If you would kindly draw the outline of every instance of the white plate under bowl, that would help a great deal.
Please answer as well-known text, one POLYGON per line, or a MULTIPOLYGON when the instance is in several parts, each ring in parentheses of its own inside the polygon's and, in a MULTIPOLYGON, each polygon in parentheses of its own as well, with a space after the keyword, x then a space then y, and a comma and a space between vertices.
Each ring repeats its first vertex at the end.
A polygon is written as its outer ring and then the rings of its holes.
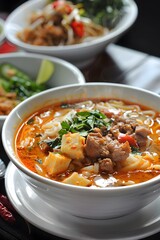
POLYGON ((23 217, 29 222, 35 226, 51 234, 68 239, 77 240, 135 240, 144 238, 154 234, 160 231, 160 197, 146 207, 130 215, 114 219, 106 220, 95 220, 80 218, 73 216, 61 211, 46 204, 28 185, 24 180, 18 169, 12 164, 14 163, 9 163, 6 173, 5 178, 5 185, 7 194, 10 200, 17 211, 23 217))

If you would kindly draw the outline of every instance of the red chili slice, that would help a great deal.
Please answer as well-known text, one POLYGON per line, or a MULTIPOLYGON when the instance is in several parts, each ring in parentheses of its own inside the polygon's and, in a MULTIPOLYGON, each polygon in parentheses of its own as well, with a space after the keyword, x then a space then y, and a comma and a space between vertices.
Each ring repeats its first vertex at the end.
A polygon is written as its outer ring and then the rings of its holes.
POLYGON ((121 133, 120 133, 118 137, 118 141, 121 143, 125 143, 127 140, 129 142, 130 146, 137 147, 138 147, 138 145, 135 139, 133 139, 135 138, 130 135, 125 134, 121 133))
POLYGON ((71 26, 75 34, 79 37, 83 37, 84 35, 84 26, 82 22, 74 21, 71 23, 71 26))

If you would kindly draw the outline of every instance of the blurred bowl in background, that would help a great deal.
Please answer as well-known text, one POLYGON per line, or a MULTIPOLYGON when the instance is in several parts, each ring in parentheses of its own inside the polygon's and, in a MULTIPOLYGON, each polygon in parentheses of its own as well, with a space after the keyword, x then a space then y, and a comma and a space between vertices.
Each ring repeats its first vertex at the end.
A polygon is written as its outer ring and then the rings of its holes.
POLYGON ((123 15, 120 19, 116 26, 112 30, 100 37, 98 37, 90 41, 72 45, 58 46, 37 46, 25 43, 17 38, 17 33, 23 30, 27 25, 27 19, 30 13, 38 9, 42 9, 46 4, 46 0, 38 0, 36 1, 29 1, 23 4, 13 11, 8 17, 6 21, 5 27, 5 31, 6 37, 9 41, 19 47, 19 49, 30 52, 45 54, 50 55, 64 59, 73 63, 78 66, 84 65, 84 64, 89 62, 105 49, 108 44, 114 42, 132 26, 135 21, 137 17, 138 11, 137 6, 133 0, 124 0, 125 4, 123 15))
MULTIPOLYGON (((47 83, 47 88, 52 88, 65 85, 72 84, 81 84, 85 83, 85 80, 83 75, 80 70, 73 65, 72 64, 60 59, 43 55, 30 53, 22 53, 19 52, 17 53, 0 54, 0 64, 5 63, 11 64, 26 73, 32 78, 30 79, 36 79, 42 61, 47 59, 53 63, 55 68, 54 72, 52 76, 47 83)), ((5 115, 0 115, 0 128, 1 128, 7 116, 5 115)))

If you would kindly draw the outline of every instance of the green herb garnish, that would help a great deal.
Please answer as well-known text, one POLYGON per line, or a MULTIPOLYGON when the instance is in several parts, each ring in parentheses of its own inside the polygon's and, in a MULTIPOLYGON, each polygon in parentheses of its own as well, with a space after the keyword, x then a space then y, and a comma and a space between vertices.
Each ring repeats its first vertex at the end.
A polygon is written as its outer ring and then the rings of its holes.
POLYGON ((97 110, 93 110, 89 112, 87 111, 85 111, 77 112, 74 117, 70 120, 63 121, 61 124, 62 128, 59 132, 60 137, 69 132, 73 133, 78 132, 79 132, 81 136, 86 137, 90 131, 91 133, 95 127, 100 128, 104 126, 108 127, 106 128, 110 127, 111 121, 108 121, 108 120, 104 114, 97 110))
POLYGON ((110 29, 114 28, 122 16, 125 4, 123 0, 79 0, 73 0, 71 1, 75 4, 79 4, 77 5, 82 7, 80 12, 82 12, 84 17, 88 17, 88 18, 92 19, 92 21, 96 23, 109 28, 110 29))
POLYGON ((45 141, 50 148, 56 149, 60 148, 61 144, 61 138, 57 137, 57 138, 51 140, 47 140, 45 141))
POLYGON ((78 112, 71 118, 61 122, 61 129, 59 132, 59 137, 56 138, 52 140, 49 140, 45 141, 48 145, 50 147, 54 149, 59 149, 61 146, 61 140, 63 135, 69 133, 69 132, 74 133, 79 132, 80 135, 84 137, 87 137, 88 134, 93 131, 94 128, 97 128, 106 127, 108 131, 109 129, 111 124, 111 120, 107 120, 109 119, 102 113, 98 110, 93 110, 89 112, 87 111, 78 112))
POLYGON ((131 150, 133 154, 140 154, 139 149, 139 148, 132 146, 131 145, 131 150))

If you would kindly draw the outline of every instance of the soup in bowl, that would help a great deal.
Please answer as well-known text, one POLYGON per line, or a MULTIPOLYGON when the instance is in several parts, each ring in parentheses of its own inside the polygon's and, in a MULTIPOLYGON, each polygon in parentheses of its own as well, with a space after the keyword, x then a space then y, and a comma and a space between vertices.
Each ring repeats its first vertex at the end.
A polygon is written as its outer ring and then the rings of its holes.
POLYGON ((133 212, 147 205, 159 196, 160 172, 160 163, 159 136, 160 128, 159 124, 160 120, 159 96, 151 92, 137 88, 119 84, 103 83, 90 83, 83 85, 70 85, 47 90, 22 102, 11 112, 6 120, 2 130, 2 138, 4 147, 10 159, 16 166, 25 180, 43 200, 59 209, 80 217, 101 219, 119 217, 133 212))

